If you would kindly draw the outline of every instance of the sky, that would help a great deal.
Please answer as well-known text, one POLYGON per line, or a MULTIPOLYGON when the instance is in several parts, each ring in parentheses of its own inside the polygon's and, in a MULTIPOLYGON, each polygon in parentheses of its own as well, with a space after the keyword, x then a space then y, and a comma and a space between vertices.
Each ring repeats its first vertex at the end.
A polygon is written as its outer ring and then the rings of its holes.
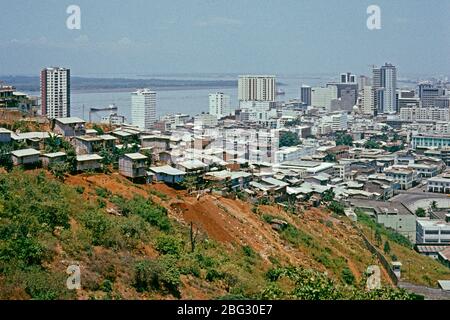
POLYGON ((0 22, 0 75, 38 75, 41 68, 48 66, 62 66, 71 68, 73 76, 108 76, 171 73, 259 73, 282 74, 328 74, 348 71, 360 74, 368 73, 371 65, 379 65, 389 62, 397 66, 400 75, 450 75, 450 0, 212 0, 16 0, 12 1, 0 0, 2 11, 0 22), (66 12, 68 5, 78 5, 81 10, 81 30, 69 30, 65 23, 69 16, 66 12), (368 5, 379 5, 381 15, 381 30, 368 30, 366 23, 369 16, 366 12, 368 5))

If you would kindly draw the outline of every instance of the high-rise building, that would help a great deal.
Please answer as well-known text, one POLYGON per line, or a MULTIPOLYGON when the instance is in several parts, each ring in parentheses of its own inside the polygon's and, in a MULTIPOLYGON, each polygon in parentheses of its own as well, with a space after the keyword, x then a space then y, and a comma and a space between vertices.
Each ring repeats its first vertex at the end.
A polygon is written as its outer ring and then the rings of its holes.
POLYGON ((439 98, 445 95, 445 89, 441 88, 434 87, 432 84, 426 83, 421 83, 418 87, 418 94, 421 101, 423 107, 434 107, 436 98, 439 98))
POLYGON ((300 99, 306 106, 310 106, 311 104, 311 87, 306 85, 302 85, 300 89, 300 99))
POLYGON ((341 73, 340 78, 340 83, 352 83, 352 84, 356 83, 356 77, 355 75, 348 72, 346 73, 341 73))
POLYGON ((243 75, 239 76, 238 89, 238 97, 239 101, 267 101, 271 102, 275 101, 276 97, 276 83, 275 76, 265 75, 243 75))
POLYGON ((137 126, 143 129, 150 129, 156 121, 156 92, 152 91, 149 89, 141 89, 131 94, 131 109, 132 125, 137 126))
POLYGON ((397 112, 396 94, 397 84, 397 72, 396 67, 391 64, 387 63, 380 68, 373 67, 373 85, 375 92, 375 98, 376 108, 379 113, 393 113, 397 112), (384 92, 379 92, 382 90, 384 92))
POLYGON ((371 79, 369 77, 362 75, 360 77, 359 75, 357 82, 359 91, 363 90, 365 86, 371 86, 371 79))
POLYGON ((209 94, 209 112, 211 115, 215 115, 218 119, 234 114, 234 110, 231 109, 230 104, 230 96, 225 94, 221 92, 218 92, 213 94, 209 94))
POLYGON ((332 85, 328 85, 328 86, 324 88, 322 87, 316 87, 312 88, 311 93, 311 104, 312 106, 322 108, 330 112, 331 108, 332 101, 338 99, 338 90, 337 86, 332 85))
POLYGON ((374 92, 372 86, 363 86, 362 91, 361 110, 363 114, 371 115, 375 115, 374 92))
POLYGON ((51 119, 57 118, 70 117, 70 69, 55 67, 50 68, 46 68, 41 71, 41 113, 51 119))

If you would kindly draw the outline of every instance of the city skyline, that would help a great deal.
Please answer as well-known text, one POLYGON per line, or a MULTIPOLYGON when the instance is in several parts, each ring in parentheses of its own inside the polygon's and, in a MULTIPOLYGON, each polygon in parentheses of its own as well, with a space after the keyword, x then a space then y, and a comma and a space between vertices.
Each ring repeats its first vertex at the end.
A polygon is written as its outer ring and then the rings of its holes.
POLYGON ((387 61, 395 65, 406 74, 441 75, 449 76, 450 64, 441 57, 450 55, 450 43, 442 40, 449 36, 450 26, 446 23, 450 6, 449 1, 430 4, 418 1, 376 1, 381 11, 381 30, 369 30, 366 25, 368 1, 348 1, 336 7, 328 1, 301 1, 267 2, 259 7, 254 0, 230 6, 224 3, 199 1, 162 3, 151 3, 135 0, 126 9, 118 2, 97 1, 93 3, 82 0, 77 3, 81 9, 81 30, 66 29, 67 9, 70 3, 63 1, 57 4, 49 1, 39 2, 24 1, 10 4, 10 10, 16 14, 3 16, 0 26, 8 31, 0 35, 0 60, 10 62, 0 66, 0 75, 11 74, 34 74, 44 65, 63 65, 73 70, 73 74, 82 76, 159 73, 175 74, 182 73, 228 73, 293 74, 336 73, 348 70, 358 74, 366 74, 370 64, 380 65, 387 61), (27 20, 27 24, 12 28, 15 19, 27 20))

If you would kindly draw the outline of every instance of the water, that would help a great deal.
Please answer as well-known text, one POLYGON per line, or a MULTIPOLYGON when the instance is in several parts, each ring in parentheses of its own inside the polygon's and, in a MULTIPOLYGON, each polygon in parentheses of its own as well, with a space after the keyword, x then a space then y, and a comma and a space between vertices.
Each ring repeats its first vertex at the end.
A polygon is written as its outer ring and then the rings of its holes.
MULTIPOLYGON (((157 90, 157 113, 158 117, 170 113, 184 113, 193 116, 200 113, 209 111, 209 99, 208 94, 216 92, 223 92, 230 96, 232 106, 238 107, 237 92, 237 87, 233 88, 228 87, 226 88, 210 88, 174 90, 165 89, 157 90)), ((104 108, 114 103, 118 108, 118 113, 125 116, 129 122, 131 119, 131 98, 130 91, 96 92, 91 92, 73 91, 71 95, 71 115, 89 120, 89 108, 93 107, 98 108, 104 108)), ((277 81, 284 84, 281 88, 285 91, 285 95, 279 95, 276 99, 285 101, 299 98, 299 89, 302 84, 307 84, 313 86, 323 84, 331 79, 329 77, 319 78, 304 78, 292 76, 292 77, 277 78, 277 81)), ((103 112, 99 112, 96 114, 92 114, 92 121, 97 122, 107 113, 103 112)), ((31 92, 32 95, 40 95, 40 92, 31 92)), ((221 79, 228 80, 226 77, 221 79)))

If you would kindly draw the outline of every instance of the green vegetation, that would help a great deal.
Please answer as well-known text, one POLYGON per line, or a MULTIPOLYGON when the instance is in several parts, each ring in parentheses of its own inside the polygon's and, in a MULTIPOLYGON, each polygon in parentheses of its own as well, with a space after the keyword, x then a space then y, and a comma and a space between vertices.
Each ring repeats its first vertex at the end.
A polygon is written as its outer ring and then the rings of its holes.
MULTIPOLYGON (((345 286, 336 283, 324 274, 299 267, 284 267, 269 270, 266 275, 270 283, 258 296, 258 298, 265 299, 283 299, 306 300, 379 300, 387 299, 404 300, 411 300, 420 299, 420 297, 408 293, 401 289, 383 288, 378 290, 368 291, 363 288, 364 283, 353 285, 349 284, 345 286)), ((349 281, 351 277, 347 275, 349 281)))
POLYGON ((379 143, 373 140, 368 140, 364 145, 365 148, 368 149, 380 149, 380 147, 381 147, 379 143))
POLYGON ((297 145, 301 144, 301 142, 298 136, 295 132, 287 131, 280 133, 279 143, 279 147, 286 147, 297 146, 297 145))
MULTIPOLYGON (((285 260, 278 257, 270 257, 271 265, 259 256, 252 247, 217 243, 202 232, 196 240, 195 249, 191 248, 189 227, 169 218, 167 210, 147 197, 138 196, 128 199, 105 189, 89 185, 82 187, 65 184, 42 171, 26 172, 16 169, 9 173, 0 175, 0 299, 77 299, 79 292, 66 289, 67 265, 78 261, 82 266, 82 279, 83 295, 87 295, 89 299, 119 299, 123 297, 141 299, 152 299, 190 297, 191 287, 204 288, 209 296, 219 298, 223 296, 235 299, 273 298, 278 299, 348 299, 406 299, 412 297, 401 291, 386 289, 370 293, 363 293, 347 268, 346 258, 335 255, 332 248, 316 245, 314 236, 292 223, 283 223, 277 233, 292 246, 311 249, 317 262, 321 261, 336 276, 333 281, 320 273, 287 265, 285 260), (119 215, 107 214, 105 206, 115 209, 119 215), (287 287, 285 280, 292 285, 287 287)), ((262 218, 269 222, 279 218, 265 214, 262 218)))
POLYGON ((384 245, 384 249, 383 247, 384 253, 389 254, 391 251, 390 245, 388 241, 386 241, 384 245))
POLYGON ((336 136, 336 144, 337 146, 342 145, 352 146, 353 144, 353 140, 352 136, 348 134, 338 133, 336 136))
POLYGON ((328 209, 332 211, 334 213, 340 215, 344 215, 345 213, 345 208, 343 204, 337 201, 333 200, 332 200, 330 204, 328 205, 328 209))
POLYGON ((416 216, 419 217, 425 217, 426 215, 426 210, 423 208, 417 208, 417 210, 415 212, 416 216))

